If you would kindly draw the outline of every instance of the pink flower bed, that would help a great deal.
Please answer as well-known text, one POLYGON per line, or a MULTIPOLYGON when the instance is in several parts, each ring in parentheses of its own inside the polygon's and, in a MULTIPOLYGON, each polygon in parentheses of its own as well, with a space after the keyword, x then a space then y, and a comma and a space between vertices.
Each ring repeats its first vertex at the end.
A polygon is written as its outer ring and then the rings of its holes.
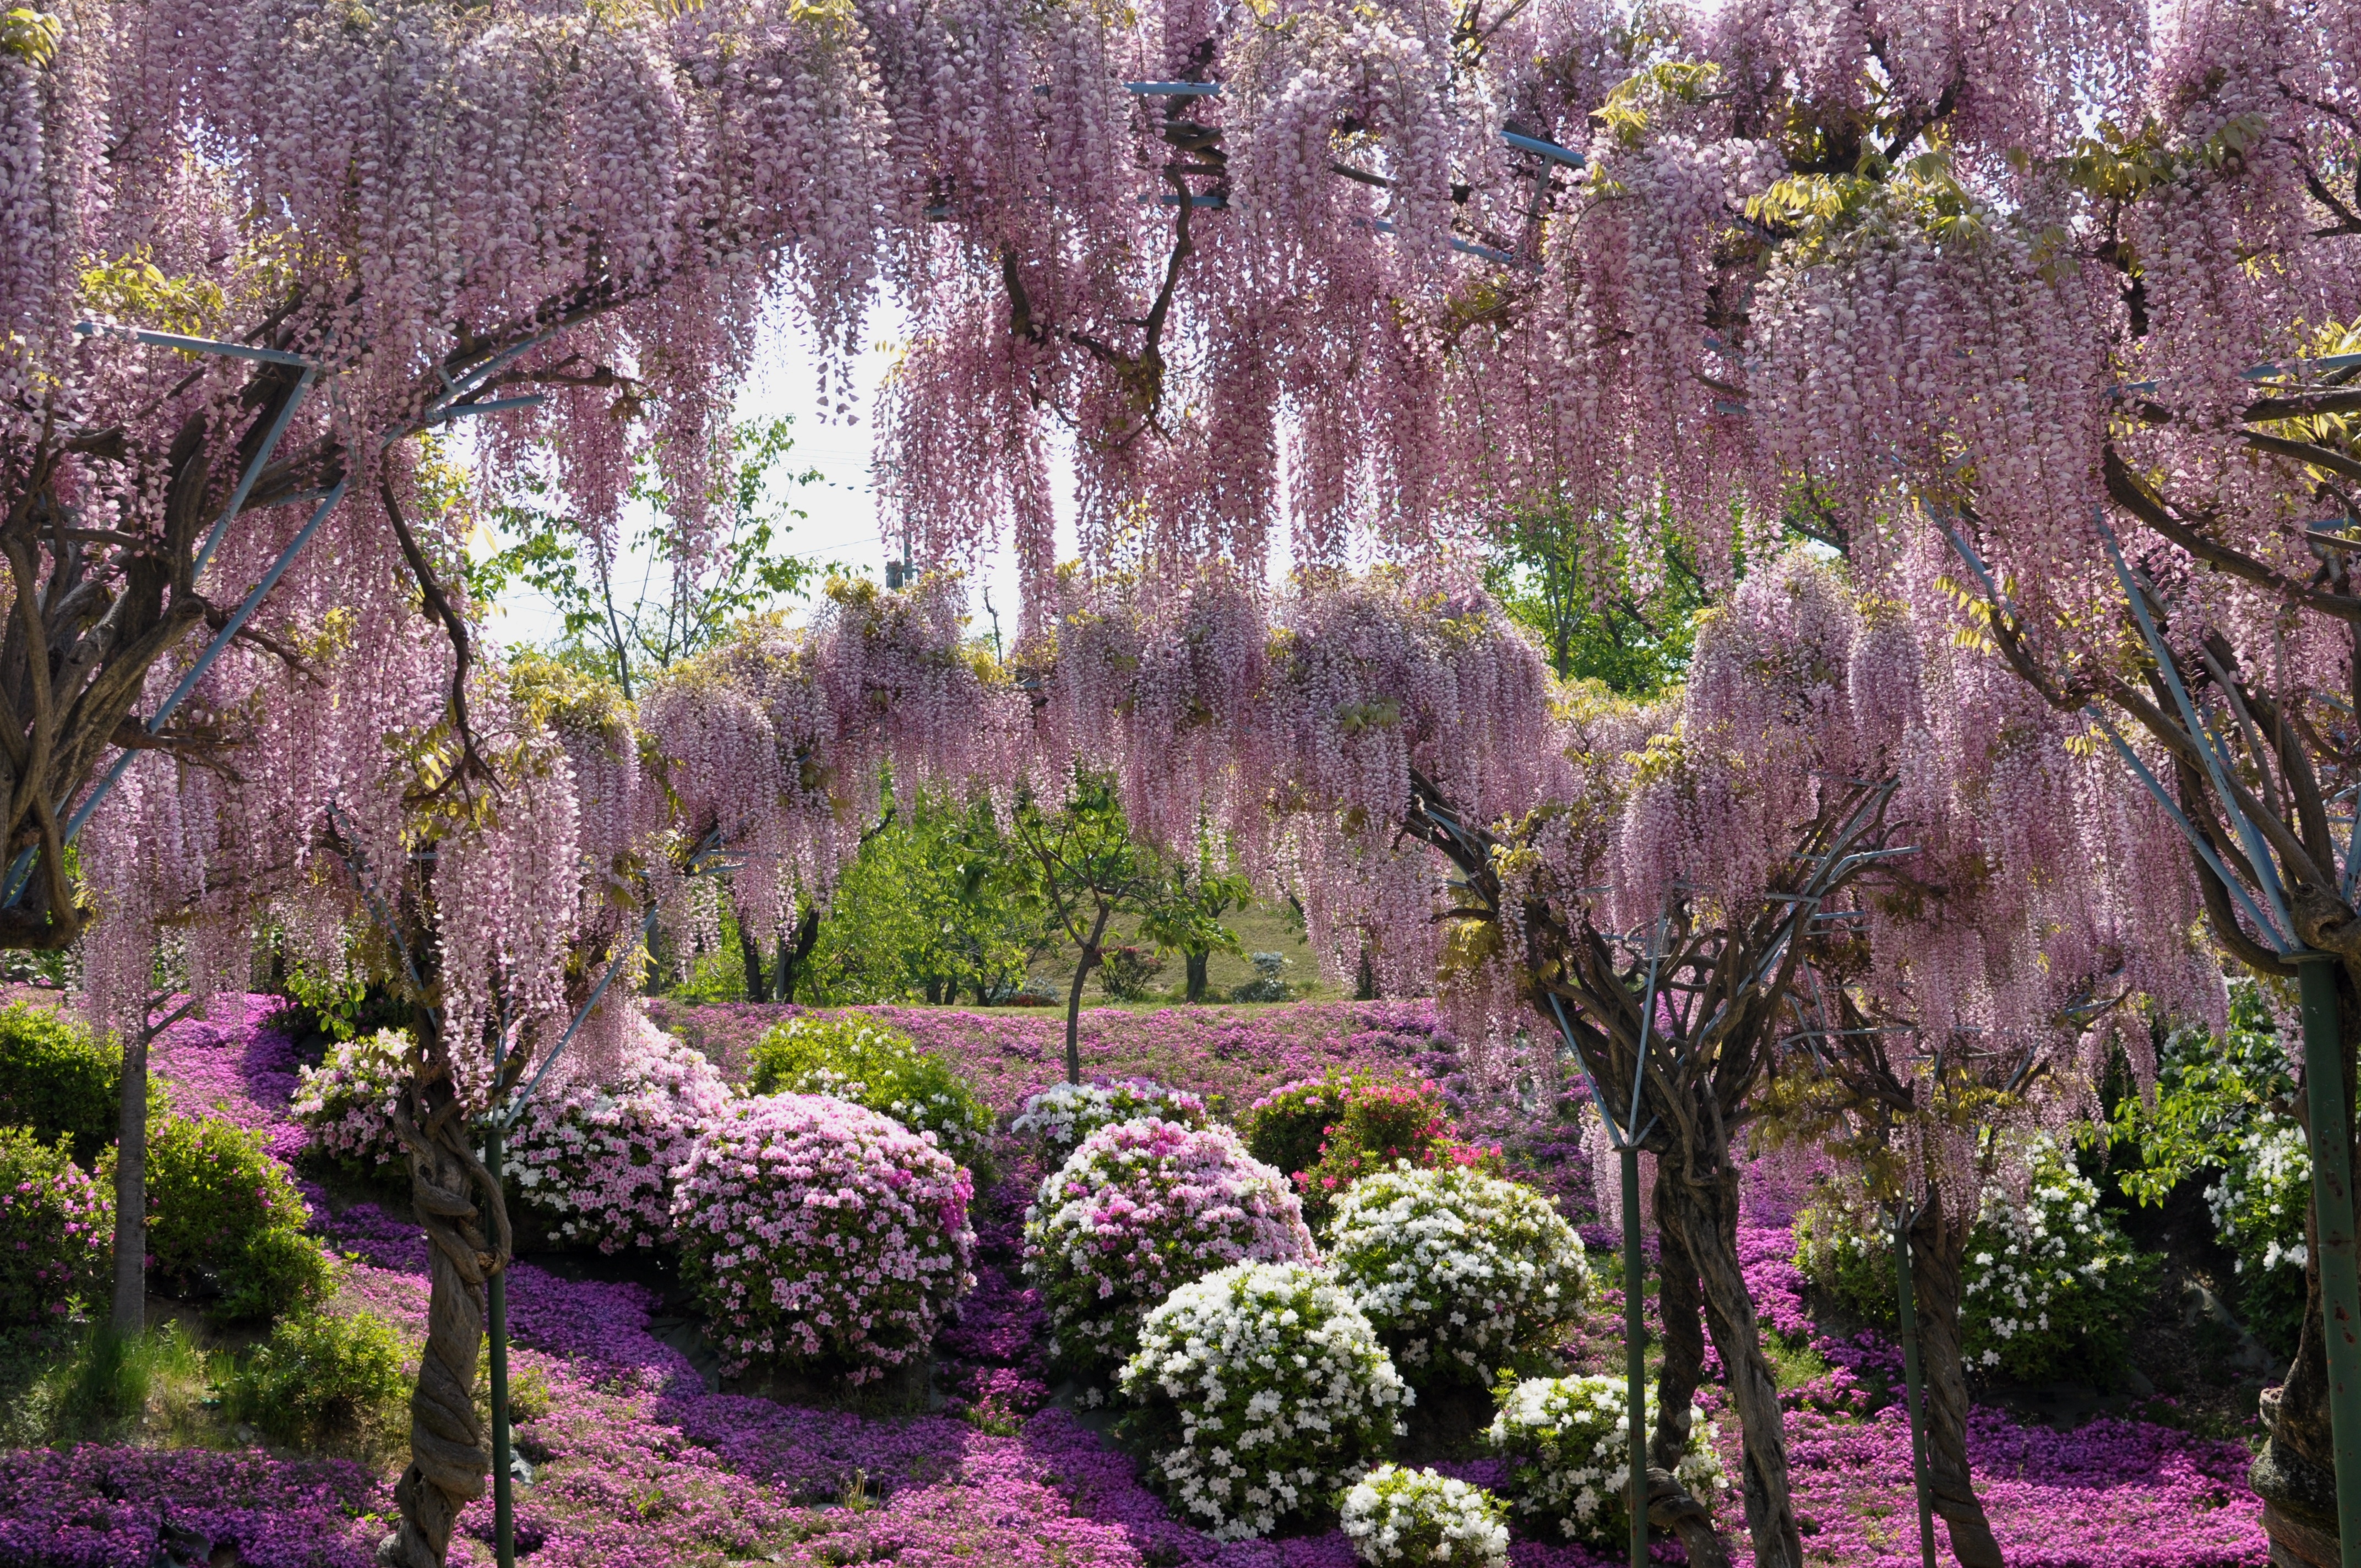
MULTIPOLYGON (((978 1207, 977 1288, 936 1342, 945 1412, 890 1420, 708 1392, 689 1360, 651 1332, 655 1298, 640 1285, 568 1280, 527 1265, 512 1270, 511 1298, 519 1365, 541 1371, 554 1393, 552 1412, 518 1434, 546 1460, 519 1497, 520 1532, 537 1568, 685 1568, 693 1563, 756 1559, 808 1566, 888 1559, 907 1568, 1346 1568, 1353 1559, 1342 1535, 1221 1544, 1180 1523, 1137 1481, 1131 1461, 1048 1400, 1040 1372, 1044 1308, 1018 1279, 1016 1208, 1043 1173, 1013 1149, 1015 1169, 978 1207)), ((166 1517, 260 1564, 360 1565, 381 1529, 390 1478, 335 1464, 248 1454, 161 1453, 87 1445, 66 1458, 39 1450, 0 1456, 0 1561, 78 1567, 144 1561, 166 1517)), ((1979 1410, 1970 1438, 1982 1487, 2012 1568, 2259 1568, 2265 1551, 2242 1448, 2136 1421, 2101 1420, 2062 1435, 1979 1410)), ((1891 1409, 1863 1419, 1850 1367, 1882 1371, 1891 1346, 1837 1344, 1819 1338, 1838 1371, 1787 1416, 1807 1562, 1818 1568, 1903 1568, 1916 1562, 1905 1430, 1891 1409)), ((1243 1043, 1238 1057, 1175 1063, 1179 1025, 1156 1025, 1153 1048, 1102 1034, 1108 1053, 1092 1067, 1227 1094, 1306 1074, 1317 1007, 1246 1014, 1253 1036, 1219 1024, 1187 1034, 1243 1043), (1301 1036, 1255 1022, 1293 1013, 1301 1036)), ((333 1216, 315 1201, 315 1225, 351 1262, 342 1289, 416 1334, 423 1321, 425 1255, 417 1233, 364 1204, 333 1216)), ((1812 1338, 1787 1263, 1784 1212, 1753 1212, 1741 1243, 1768 1323, 1812 1338)), ((987 1081, 1003 1110, 1045 1079, 1047 1021, 1018 1017, 1023 1051, 987 1081)), ((1516 1568, 1610 1568, 1620 1557, 1537 1542, 1516 1543, 1516 1568)), ((1609 1290, 1594 1307, 1581 1354, 1620 1365, 1619 1299, 1609 1290)), ((489 1563, 489 1499, 468 1508, 454 1563, 489 1563)), ((244 1081, 251 1042, 227 1038, 191 1047, 224 1058, 210 1082, 244 1081)), ((1349 1042, 1366 1013, 1333 1006, 1331 1047, 1349 1042)), ((958 1049, 962 1060, 989 1062, 1011 1039, 997 1034, 958 1049)), ((1743 1523, 1733 1507, 1724 1524, 1743 1560, 1743 1523)), ((1736 1470, 1735 1424, 1723 1417, 1725 1463, 1736 1470)), ((1474 1482, 1492 1479, 1481 1462, 1447 1468, 1474 1482)), ((1380 1047, 1398 1061, 1411 1053, 1398 1036, 1380 1047)), ((1587 1192, 1587 1166, 1566 1185, 1587 1192)))

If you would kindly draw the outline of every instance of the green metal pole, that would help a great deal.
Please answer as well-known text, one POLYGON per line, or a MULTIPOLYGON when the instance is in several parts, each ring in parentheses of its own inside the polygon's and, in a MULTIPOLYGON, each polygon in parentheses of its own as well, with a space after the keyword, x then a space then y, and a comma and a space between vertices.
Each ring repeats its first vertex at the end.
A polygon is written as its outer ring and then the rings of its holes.
MULTIPOLYGON (((506 1276, 504 1268, 489 1277, 488 1290, 495 1548, 498 1568, 514 1568, 514 1537, 509 1399, 506 1276)), ((496 1125, 486 1134, 485 1166, 496 1186, 503 1181, 500 1135, 496 1125)))
POLYGON ((2351 1183, 2350 1140, 2334 955, 2323 953, 2290 954, 2299 968, 2316 1227, 2319 1245, 2339 1524, 2342 1568, 2361 1568, 2361 1281, 2357 1281, 2355 1213, 2351 1183))
POLYGON ((1638 1149, 1627 1144, 1620 1151, 1620 1170, 1631 1501, 1629 1568, 1644 1568, 1647 1557, 1647 1439, 1645 1420, 1645 1331, 1642 1308, 1643 1260, 1640 1211, 1638 1149))
POLYGON ((1898 1207, 1894 1234, 1894 1248, 1897 1282, 1897 1299, 1905 1377, 1906 1413, 1911 1431, 1913 1473, 1924 1568, 1935 1568, 1936 1555, 1924 1415, 1925 1410, 1911 1261, 1907 1205, 1898 1207))

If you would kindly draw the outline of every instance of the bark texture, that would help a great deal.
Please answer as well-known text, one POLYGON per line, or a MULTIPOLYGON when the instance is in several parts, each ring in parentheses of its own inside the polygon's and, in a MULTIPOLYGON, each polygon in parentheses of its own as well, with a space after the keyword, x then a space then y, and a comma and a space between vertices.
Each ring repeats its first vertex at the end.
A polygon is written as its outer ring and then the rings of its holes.
POLYGON ((1945 1521, 1954 1552, 1962 1568, 2004 1568, 2004 1558, 1974 1487, 1966 1453, 1966 1430, 1970 1403, 1966 1382, 1960 1321, 1962 1263, 1973 1214, 1946 1214, 1939 1191, 1931 1191, 1911 1225, 1911 1256, 1924 1383, 1928 1470, 1934 1511, 1945 1521))
MULTIPOLYGON (((1695 1267, 1681 1236, 1669 1226, 1660 1230, 1659 1298, 1663 1351, 1658 1387, 1659 1416, 1650 1442, 1648 1515, 1652 1526, 1672 1531, 1682 1543, 1692 1568, 1730 1568, 1729 1554, 1706 1503, 1686 1491, 1676 1479, 1678 1463, 1692 1435, 1690 1410, 1703 1375, 1704 1340, 1701 1316, 1703 1306, 1695 1267)), ((1659 1161, 1656 1179, 1656 1212, 1667 1212, 1665 1163, 1659 1161)))
POLYGON ((117 1163, 115 1177, 114 1270, 110 1325, 116 1334, 128 1338, 145 1332, 145 1161, 147 1129, 148 1036, 144 1031, 126 1041, 120 1079, 117 1163))
MULTIPOLYGON (((1801 1568, 1801 1543, 1794 1511, 1775 1376, 1761 1348, 1758 1323, 1737 1254, 1738 1182, 1736 1169, 1725 1161, 1709 1171, 1677 1174, 1659 1186, 1659 1220, 1668 1233, 1675 1232, 1697 1270, 1708 1324, 1721 1361, 1742 1434, 1742 1494, 1757 1568, 1801 1568)), ((1659 1170, 1672 1167, 1675 1160, 1663 1158, 1659 1170)))
POLYGON ((512 1242, 500 1190, 467 1146, 465 1122, 445 1079, 412 1095, 423 1115, 398 1119, 410 1158, 413 1204, 431 1247, 431 1288, 427 1337, 412 1400, 412 1460, 395 1486, 401 1520, 378 1549, 383 1568, 442 1568, 460 1509, 485 1493, 490 1464, 488 1433, 477 1415, 472 1390, 486 1322, 486 1282, 506 1264, 512 1242))

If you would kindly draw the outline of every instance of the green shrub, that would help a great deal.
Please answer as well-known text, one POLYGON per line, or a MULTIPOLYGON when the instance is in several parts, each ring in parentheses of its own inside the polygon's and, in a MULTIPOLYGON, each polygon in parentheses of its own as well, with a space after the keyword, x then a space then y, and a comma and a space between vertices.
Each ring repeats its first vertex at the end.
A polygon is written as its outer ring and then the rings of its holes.
POLYGON ((76 1309, 104 1297, 110 1259, 113 1219, 106 1187, 93 1181, 71 1157, 69 1140, 62 1135, 47 1144, 25 1128, 0 1127, 0 1323, 53 1323, 68 1318, 76 1309))
POLYGON ((1355 1091, 1377 1080, 1366 1075, 1342 1073, 1333 1069, 1319 1079, 1296 1080, 1270 1092, 1251 1104, 1244 1129, 1247 1149, 1254 1157, 1292 1178, 1316 1165, 1330 1125, 1338 1120, 1355 1091))
POLYGON ((993 1121, 991 1111, 950 1067, 919 1048, 908 1034, 856 1014, 796 1017, 770 1031, 752 1049, 752 1091, 757 1096, 783 1092, 831 1095, 856 1103, 898 1121, 920 1135, 929 1135, 950 1157, 982 1175, 987 1169, 993 1121))
POLYGON ((18 1003, 0 1011, 0 1123, 28 1129, 46 1145, 64 1136, 71 1138, 73 1157, 87 1168, 116 1135, 121 1052, 57 1010, 18 1003))
MULTIPOLYGON (((2005 1383, 2041 1383, 2069 1378, 2104 1381, 2121 1365, 2130 1324, 2141 1311, 2153 1271, 2153 1260, 2137 1254, 2100 1207, 2097 1190, 2055 1146, 2044 1142, 2035 1153, 2030 1190, 2024 1203, 1995 1187, 1985 1190, 1980 1220, 1970 1234, 1962 1272, 1961 1332, 1969 1370, 2005 1383)), ((1896 1319, 1896 1288, 1890 1232, 1875 1213, 1833 1197, 1799 1213, 1795 1228, 1797 1264, 1811 1279, 1872 1323, 1888 1325, 1896 1319)))
POLYGON ((293 1444, 351 1430, 371 1420, 389 1418, 407 1391, 403 1345, 391 1326, 374 1314, 302 1312, 280 1319, 267 1340, 246 1354, 225 1388, 225 1408, 232 1419, 249 1422, 274 1442, 293 1444))
MULTIPOLYGON (((300 1233, 309 1212, 287 1169, 267 1153, 260 1135, 219 1119, 165 1117, 150 1130, 147 1159, 148 1235, 157 1277, 170 1289, 187 1294, 209 1279, 219 1292, 213 1312, 225 1321, 258 1321, 315 1305, 326 1297, 331 1271, 318 1246, 300 1233)), ((101 1163, 105 1179, 111 1181, 112 1154, 101 1163)))

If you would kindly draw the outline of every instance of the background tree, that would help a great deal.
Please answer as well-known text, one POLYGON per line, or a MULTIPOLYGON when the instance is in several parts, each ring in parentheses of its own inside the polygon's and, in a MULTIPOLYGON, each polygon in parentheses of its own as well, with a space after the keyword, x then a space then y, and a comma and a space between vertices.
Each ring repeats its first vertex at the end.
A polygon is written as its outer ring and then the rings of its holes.
POLYGON ((1013 840, 1032 861, 1031 893, 1047 921, 1075 945, 1077 955, 1066 1009, 1065 1061, 1068 1082, 1082 1082, 1078 1016, 1086 981, 1101 961, 1110 920, 1118 914, 1138 915, 1150 910, 1169 884, 1169 872, 1152 850, 1134 840, 1109 777, 1078 769, 1071 775, 1064 803, 1049 811, 1029 791, 1019 799, 1013 821, 1013 840))
POLYGON ((1222 922, 1225 915, 1249 902, 1252 888, 1245 876, 1228 868, 1224 852, 1210 833, 1201 835, 1195 855, 1169 860, 1165 885, 1139 910, 1138 933, 1159 947, 1182 953, 1185 963, 1183 999, 1191 1004, 1203 1001, 1207 987, 1209 959, 1213 952, 1235 953, 1242 950, 1237 934, 1222 922))
POLYGON ((1708 588, 1675 534, 1666 533, 1649 581, 1637 572, 1631 554, 1642 546, 1620 528, 1579 529, 1560 514, 1522 512, 1510 519, 1486 568, 1486 587, 1509 616, 1533 634, 1559 681, 1597 680, 1623 696, 1647 697, 1681 679, 1693 647, 1695 616, 1708 603, 1708 588))

